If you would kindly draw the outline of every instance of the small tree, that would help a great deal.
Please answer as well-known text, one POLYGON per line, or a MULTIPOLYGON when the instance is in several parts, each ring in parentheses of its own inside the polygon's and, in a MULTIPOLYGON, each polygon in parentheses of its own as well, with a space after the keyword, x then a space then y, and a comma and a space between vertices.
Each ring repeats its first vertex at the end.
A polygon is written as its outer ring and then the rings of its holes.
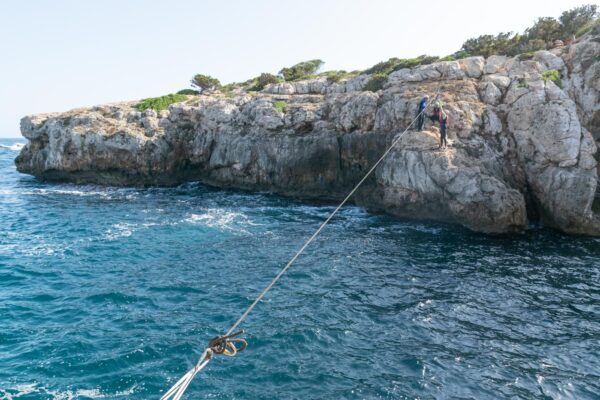
POLYGON ((538 19, 532 27, 527 29, 526 33, 528 40, 533 40, 537 39, 542 40, 547 43, 552 41, 561 37, 562 26, 560 22, 554 18, 550 17, 543 17, 538 19))
POLYGON ((363 90, 368 91, 376 92, 382 89, 387 81, 388 81, 388 75, 384 73, 376 73, 372 75, 371 74, 371 78, 366 84, 363 88, 363 90))
POLYGON ((374 74, 387 74, 391 73, 394 69, 402 60, 396 57, 393 57, 385 61, 380 62, 365 70, 364 73, 369 75, 374 74))
POLYGON ((188 95, 196 95, 200 93, 196 90, 187 88, 185 89, 180 90, 175 94, 188 95))
POLYGON ((462 46, 461 50, 471 55, 475 55, 487 57, 493 54, 497 54, 495 46, 496 44, 496 37, 493 35, 482 35, 476 38, 471 38, 464 42, 462 46))
POLYGON ((201 92, 213 90, 217 89, 221 87, 220 81, 217 79, 207 75, 200 74, 196 74, 191 81, 192 86, 198 88, 201 92))
POLYGON ((267 85, 272 84, 278 83, 280 82, 280 78, 272 74, 268 73, 263 73, 256 78, 255 79, 255 84, 249 89, 255 91, 260 91, 266 87, 267 85))
POLYGON ((323 61, 318 59, 314 59, 296 64, 291 67, 287 67, 283 69, 278 73, 284 77, 285 81, 294 81, 306 78, 311 75, 315 74, 324 63, 323 61))
POLYGON ((559 20, 562 26, 562 39, 569 39, 582 27, 590 23, 599 16, 597 5, 584 5, 564 12, 560 15, 559 20))

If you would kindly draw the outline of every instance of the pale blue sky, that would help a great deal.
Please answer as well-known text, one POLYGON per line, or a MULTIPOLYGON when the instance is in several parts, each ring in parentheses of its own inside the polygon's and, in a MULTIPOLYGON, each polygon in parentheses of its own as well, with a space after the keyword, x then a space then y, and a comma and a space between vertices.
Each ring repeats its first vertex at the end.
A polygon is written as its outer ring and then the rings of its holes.
POLYGON ((17 137, 20 118, 26 114, 55 111, 115 101, 136 99, 165 94, 187 87, 191 76, 199 72, 215 76, 224 83, 245 80, 262 72, 276 73, 283 67, 311 58, 320 58, 326 61, 325 69, 362 69, 394 56, 411 57, 422 54, 445 55, 458 50, 465 39, 483 34, 504 31, 522 31, 540 16, 558 16, 562 11, 594 1, 513 1, 469 1, 451 2, 434 0, 405 2, 386 0, 298 0, 293 2, 264 0, 199 1, 183 0, 158 1, 136 0, 69 1, 65 0, 3 0, 0 5, 0 137, 17 137))

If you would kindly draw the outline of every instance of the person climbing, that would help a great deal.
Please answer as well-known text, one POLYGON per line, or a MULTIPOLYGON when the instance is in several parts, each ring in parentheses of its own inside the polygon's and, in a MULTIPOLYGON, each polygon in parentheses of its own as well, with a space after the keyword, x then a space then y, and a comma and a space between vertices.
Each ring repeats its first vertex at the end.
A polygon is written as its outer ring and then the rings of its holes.
POLYGON ((418 108, 418 119, 417 123, 418 131, 422 131, 425 121, 425 111, 427 107, 427 103, 429 99, 429 95, 425 95, 421 100, 419 103, 418 108))
POLYGON ((447 146, 447 130, 448 116, 446 112, 442 110, 439 116, 440 130, 440 149, 445 149, 447 146))
POLYGON ((440 120, 440 114, 442 110, 441 105, 439 101, 436 101, 434 105, 433 112, 433 114, 428 118, 430 118, 432 122, 439 122, 440 120))

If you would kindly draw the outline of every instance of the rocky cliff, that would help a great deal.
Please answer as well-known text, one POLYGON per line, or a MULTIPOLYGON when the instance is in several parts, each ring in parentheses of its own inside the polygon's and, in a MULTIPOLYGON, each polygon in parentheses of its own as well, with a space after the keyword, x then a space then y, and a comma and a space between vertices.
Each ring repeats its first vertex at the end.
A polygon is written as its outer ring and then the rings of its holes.
POLYGON ((150 109, 140 114, 131 103, 111 104, 61 113, 27 116, 21 122, 22 135, 30 140, 16 160, 18 170, 44 179, 119 185, 170 185, 195 180, 222 187, 272 191, 301 198, 337 200, 347 193, 392 141, 413 120, 420 97, 441 90, 441 98, 450 117, 449 136, 451 145, 446 151, 438 150, 438 130, 428 124, 424 132, 409 131, 355 197, 355 203, 400 216, 454 222, 482 232, 504 232, 524 229, 530 221, 538 221, 569 233, 600 235, 600 220, 596 192, 598 172, 596 151, 600 133, 600 43, 591 36, 562 49, 537 52, 531 60, 493 56, 487 59, 476 57, 400 70, 390 75, 382 90, 374 92, 362 90, 372 77, 365 75, 332 84, 325 78, 271 85, 259 93, 197 95, 158 114, 150 109), (562 78, 562 87, 542 76, 545 70, 558 70, 562 78))

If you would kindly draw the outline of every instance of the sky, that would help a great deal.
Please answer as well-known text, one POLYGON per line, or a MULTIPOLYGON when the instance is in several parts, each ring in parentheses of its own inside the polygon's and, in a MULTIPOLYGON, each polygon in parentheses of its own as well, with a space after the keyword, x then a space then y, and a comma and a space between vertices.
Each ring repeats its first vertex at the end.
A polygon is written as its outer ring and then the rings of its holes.
POLYGON ((457 51, 466 39, 484 34, 510 31, 521 32, 541 16, 558 17, 562 11, 584 4, 598 4, 594 1, 548 0, 461 1, 323 0, 245 0, 196 1, 188 0, 104 0, 100 1, 62 0, 1 0, 0 5, 0 137, 19 137, 19 120, 25 115, 44 112, 64 111, 78 107, 164 95, 188 87, 190 78, 197 73, 210 74, 225 83, 246 80, 263 72, 277 73, 281 68, 309 59, 320 58, 326 62, 324 69, 362 70, 389 57, 406 58, 426 54, 443 56, 457 51))

